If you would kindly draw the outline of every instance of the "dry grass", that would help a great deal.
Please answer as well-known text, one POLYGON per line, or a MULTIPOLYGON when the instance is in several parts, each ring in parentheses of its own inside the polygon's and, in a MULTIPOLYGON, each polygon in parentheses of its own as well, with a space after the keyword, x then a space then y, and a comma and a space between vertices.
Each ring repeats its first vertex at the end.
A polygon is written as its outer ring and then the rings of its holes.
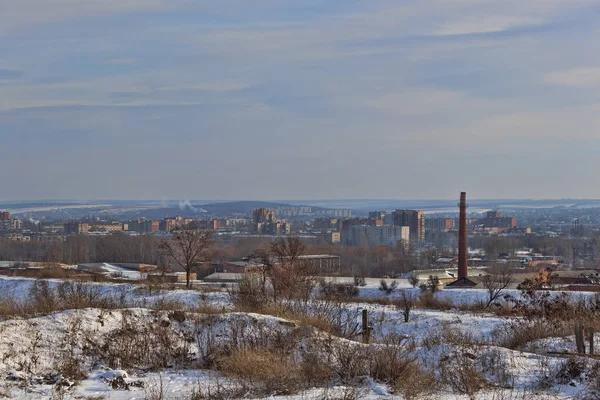
POLYGON ((123 307, 125 302, 122 298, 104 295, 99 287, 89 285, 81 281, 64 281, 54 288, 45 280, 39 280, 34 282, 30 290, 29 296, 26 300, 18 301, 11 297, 6 297, 0 301, 0 319, 21 318, 26 318, 35 316, 46 315, 54 312, 72 309, 94 308, 105 309, 115 309, 123 307))
POLYGON ((492 335, 492 342, 499 346, 511 349, 519 349, 527 344, 536 340, 553 337, 563 337, 573 334, 568 324, 539 319, 534 321, 526 320, 518 320, 503 326, 494 331, 492 335))
POLYGON ((439 374, 441 383, 449 388, 456 393, 466 395, 470 399, 474 399, 477 392, 485 388, 490 386, 482 371, 477 368, 473 355, 462 351, 457 351, 442 360, 439 367, 439 374))
POLYGON ((302 375, 298 364, 291 357, 272 350, 262 349, 244 349, 240 350, 235 350, 230 354, 219 358, 217 364, 219 370, 231 377, 242 378, 241 384, 248 387, 254 394, 263 395, 288 395, 297 392, 301 386, 302 382, 302 375))
POLYGON ((404 399, 409 400, 423 399, 428 395, 436 391, 437 387, 438 387, 437 378, 433 373, 425 370, 416 364, 409 364, 392 384, 393 393, 402 395, 404 399))

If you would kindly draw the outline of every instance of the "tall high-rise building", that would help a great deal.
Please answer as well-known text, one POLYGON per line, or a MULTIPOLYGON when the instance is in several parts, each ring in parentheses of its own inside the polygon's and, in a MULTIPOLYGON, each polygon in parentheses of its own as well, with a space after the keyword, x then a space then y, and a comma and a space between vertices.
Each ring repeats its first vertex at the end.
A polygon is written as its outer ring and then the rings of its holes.
POLYGON ((425 229, 428 231, 432 231, 437 230, 446 231, 451 230, 456 228, 458 221, 454 218, 425 218, 425 229))
POLYGON ((369 212, 369 219, 381 220, 385 220, 384 219, 387 214, 387 212, 385 211, 375 211, 373 212, 369 212))
POLYGON ((352 246, 397 246, 399 242, 407 244, 409 242, 410 234, 410 228, 407 226, 383 226, 361 225, 355 225, 351 227, 348 243, 352 246))
POLYGON ((291 232, 291 225, 282 221, 277 221, 275 215, 275 211, 265 208, 258 208, 253 211, 253 217, 251 229, 251 232, 255 234, 274 235, 289 235, 291 232))
POLYGON ((418 242, 424 241, 425 237, 425 220, 424 213, 419 210, 395 210, 393 213, 393 226, 408 226, 410 229, 410 234, 411 240, 418 242))
POLYGON ((253 222, 256 223, 271 223, 275 222, 275 212, 276 211, 265 208, 258 208, 253 211, 253 222))
POLYGON ((6 211, 0 211, 0 221, 9 221, 10 219, 10 212, 6 211))

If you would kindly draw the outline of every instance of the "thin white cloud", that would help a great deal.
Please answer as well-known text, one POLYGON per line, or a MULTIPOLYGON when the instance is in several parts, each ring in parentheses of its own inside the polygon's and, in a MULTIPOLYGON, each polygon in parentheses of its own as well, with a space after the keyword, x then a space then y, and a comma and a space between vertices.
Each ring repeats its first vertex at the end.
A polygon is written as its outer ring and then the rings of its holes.
POLYGON ((538 18, 526 17, 502 16, 474 16, 463 20, 453 21, 444 24, 434 31, 434 35, 444 36, 457 35, 465 35, 502 32, 512 29, 538 25, 542 24, 542 20, 538 18))
POLYGON ((544 80, 548 83, 563 86, 581 88, 596 88, 600 87, 600 67, 582 67, 580 68, 573 68, 565 70, 552 72, 549 73, 544 76, 544 80))

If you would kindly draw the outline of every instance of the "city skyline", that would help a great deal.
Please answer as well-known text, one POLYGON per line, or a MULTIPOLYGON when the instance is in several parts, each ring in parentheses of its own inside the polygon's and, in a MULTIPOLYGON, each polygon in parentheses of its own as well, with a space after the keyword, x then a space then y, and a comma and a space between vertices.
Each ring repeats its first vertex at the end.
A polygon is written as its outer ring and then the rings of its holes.
POLYGON ((600 199, 600 190, 592 184, 598 179, 600 139, 595 131, 599 125, 600 58, 598 51, 600 0, 494 1, 490 0, 364 1, 325 2, 313 0, 204 2, 149 0, 60 1, 28 0, 3 4, 0 20, 0 177, 5 185, 0 200, 39 199, 184 199, 188 198, 243 199, 454 199, 459 190, 466 190, 472 199, 600 199))

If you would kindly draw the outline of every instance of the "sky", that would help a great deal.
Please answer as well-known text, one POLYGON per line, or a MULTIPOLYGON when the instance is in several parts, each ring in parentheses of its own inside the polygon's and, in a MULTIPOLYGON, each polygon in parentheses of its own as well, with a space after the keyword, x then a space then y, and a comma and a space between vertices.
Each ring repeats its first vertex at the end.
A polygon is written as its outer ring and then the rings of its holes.
POLYGON ((0 15, 0 200, 33 199, 317 199, 372 198, 425 199, 454 198, 465 189, 471 198, 600 198, 600 0, 32 0, 1 0, 0 15))

